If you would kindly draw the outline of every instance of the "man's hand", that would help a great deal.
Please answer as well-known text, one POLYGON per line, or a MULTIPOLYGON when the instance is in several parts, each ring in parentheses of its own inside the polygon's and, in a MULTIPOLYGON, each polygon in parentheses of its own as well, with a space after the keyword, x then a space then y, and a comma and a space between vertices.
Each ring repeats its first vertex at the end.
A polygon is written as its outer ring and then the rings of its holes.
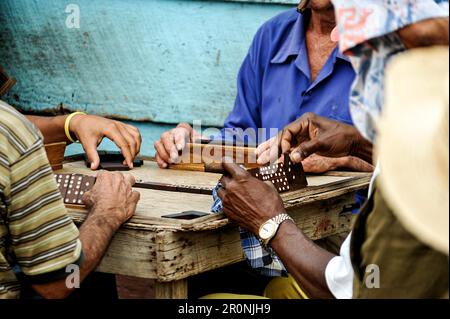
POLYGON ((179 160, 179 154, 185 147, 187 143, 196 140, 202 136, 192 128, 189 124, 185 123, 179 123, 177 127, 169 131, 163 133, 158 141, 155 142, 154 145, 156 152, 156 160, 160 168, 167 168, 169 164, 177 163, 179 160))
POLYGON ((258 163, 273 162, 277 160, 281 154, 286 152, 291 151, 291 159, 295 162, 300 162, 312 154, 316 153, 319 155, 330 157, 342 157, 352 155, 362 158, 366 161, 371 162, 372 158, 372 144, 363 138, 356 128, 349 125, 310 113, 306 113, 295 121, 287 126, 275 137, 261 144, 257 149, 258 163))
POLYGON ((121 122, 97 116, 77 114, 71 119, 69 128, 71 132, 76 135, 83 147, 91 163, 91 169, 96 170, 100 163, 99 156, 97 152, 97 147, 105 136, 106 137, 113 141, 121 150, 125 160, 124 164, 128 165, 129 168, 133 168, 133 159, 139 154, 142 140, 139 130, 135 127, 121 122))
POLYGON ((328 171, 336 170, 339 166, 340 163, 343 158, 338 158, 326 157, 315 154, 312 155, 303 160, 302 163, 303 169, 305 173, 318 173, 316 174, 324 173, 328 171))
MULTIPOLYGON (((92 115, 77 114, 72 117, 69 127, 71 134, 76 136, 82 145, 91 163, 91 169, 97 169, 100 161, 97 151, 97 147, 104 137, 108 137, 120 148, 125 159, 124 163, 133 169, 133 160, 140 150, 142 140, 138 129, 132 126, 114 120, 92 115)), ((38 127, 44 137, 44 143, 69 142, 65 134, 64 125, 68 115, 48 117, 40 116, 30 116, 26 116, 32 123, 38 127)))
POLYGON ((116 172, 102 172, 104 171, 98 173, 96 182, 92 189, 83 195, 83 202, 90 211, 92 215, 100 216, 104 216, 106 221, 114 228, 117 229, 133 215, 140 197, 139 192, 131 190, 136 180, 131 174, 123 174, 116 172))
POLYGON ((329 171, 342 169, 354 171, 359 172, 373 172, 374 166, 359 158, 351 156, 339 157, 335 158, 322 156, 315 154, 313 154, 308 157, 302 161, 303 170, 307 173, 321 174, 329 171))
POLYGON ((237 164, 224 162, 223 167, 230 176, 223 176, 219 182, 224 186, 218 190, 218 195, 222 200, 225 215, 240 226, 247 229, 257 235, 261 225, 268 220, 285 211, 283 203, 278 193, 271 183, 266 183, 259 180, 250 175, 247 171, 241 168, 237 164))
MULTIPOLYGON (((273 186, 270 182, 265 183, 253 177, 246 171, 235 164, 229 164, 224 160, 223 168, 231 175, 220 178, 223 188, 219 188, 218 195, 222 200, 224 212, 228 218, 254 234, 258 234, 260 226, 268 220, 285 211, 282 200, 273 186)), ((335 256, 315 244, 293 223, 285 222, 280 225, 276 236, 272 239, 271 246, 280 258, 288 270, 298 283, 302 283, 302 289, 312 298, 328 298, 332 297, 327 285, 324 274, 327 264, 335 256)))
MULTIPOLYGON (((121 225, 129 219, 134 213, 140 197, 139 193, 132 190, 132 186, 135 182, 133 176, 110 172, 99 172, 97 176, 97 180, 92 189, 84 194, 83 200, 90 212, 86 219, 80 228, 80 238, 84 258, 80 266, 80 281, 84 280, 87 275, 95 269, 101 260, 114 235, 121 225)), ((75 288, 69 288, 66 284, 66 279, 62 279, 42 284, 36 284, 31 286, 44 298, 55 298, 59 299, 67 297, 75 288)))

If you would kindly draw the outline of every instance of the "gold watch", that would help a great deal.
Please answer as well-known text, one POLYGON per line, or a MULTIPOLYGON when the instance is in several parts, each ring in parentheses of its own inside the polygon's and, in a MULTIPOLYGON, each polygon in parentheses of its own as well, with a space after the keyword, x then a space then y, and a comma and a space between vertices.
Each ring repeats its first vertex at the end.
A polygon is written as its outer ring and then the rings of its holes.
POLYGON ((258 234, 259 238, 266 247, 269 243, 275 236, 278 230, 280 224, 287 220, 291 220, 293 223, 294 221, 289 215, 285 213, 282 213, 270 219, 264 223, 260 226, 258 234))

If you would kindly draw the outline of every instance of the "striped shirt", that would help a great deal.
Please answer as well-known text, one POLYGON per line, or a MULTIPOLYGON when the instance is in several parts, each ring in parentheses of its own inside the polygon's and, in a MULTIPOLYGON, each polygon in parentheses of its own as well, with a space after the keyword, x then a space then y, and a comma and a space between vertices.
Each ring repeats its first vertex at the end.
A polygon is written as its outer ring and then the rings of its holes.
POLYGON ((79 261, 81 254, 81 244, 78 230, 67 214, 47 159, 43 143, 43 139, 39 132, 27 119, 4 102, 0 101, 0 298, 16 298, 20 297, 22 278, 30 283, 36 282, 56 280, 52 274, 64 273, 67 265, 79 261))

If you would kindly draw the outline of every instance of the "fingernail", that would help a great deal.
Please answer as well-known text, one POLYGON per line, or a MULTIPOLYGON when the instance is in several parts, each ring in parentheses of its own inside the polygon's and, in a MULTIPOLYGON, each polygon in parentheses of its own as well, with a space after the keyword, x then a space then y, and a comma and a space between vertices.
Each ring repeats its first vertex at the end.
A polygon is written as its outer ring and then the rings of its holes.
POLYGON ((167 168, 168 164, 167 166, 167 163, 163 163, 162 166, 163 168, 167 168))

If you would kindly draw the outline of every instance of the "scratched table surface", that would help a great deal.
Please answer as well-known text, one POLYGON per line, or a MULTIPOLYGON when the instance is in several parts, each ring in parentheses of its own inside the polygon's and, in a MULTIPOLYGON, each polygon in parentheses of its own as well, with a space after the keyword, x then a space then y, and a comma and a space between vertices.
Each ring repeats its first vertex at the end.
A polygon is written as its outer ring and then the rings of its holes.
MULTIPOLYGON (((238 228, 222 214, 211 214, 192 220, 161 219, 161 215, 191 210, 196 210, 209 213, 212 202, 212 196, 186 193, 144 189, 137 189, 142 193, 135 216, 122 226, 115 235, 97 270, 103 272, 148 279, 152 279, 156 298, 188 298, 188 277, 235 263, 244 260, 238 228)), ((281 194, 287 211, 302 231, 313 240, 348 231, 352 222, 351 206, 354 202, 355 193, 359 190, 367 187, 370 179, 370 173, 331 172, 320 176, 308 176, 309 187, 281 194)), ((214 187, 221 175, 201 172, 159 169, 153 161, 145 161, 143 166, 127 172, 144 181, 207 187, 214 187)), ((97 173, 86 168, 83 162, 64 163, 64 168, 58 173, 80 173, 93 175, 97 173)), ((79 225, 86 217, 86 210, 69 208, 69 214, 79 225)))
MULTIPOLYGON (((212 214, 210 210, 213 201, 212 196, 208 195, 166 191, 139 188, 135 189, 141 193, 141 199, 137 207, 135 217, 142 219, 149 218, 154 222, 163 215, 191 210, 212 214)), ((165 169, 159 169, 156 163, 152 161, 144 161, 144 165, 123 173, 133 175, 136 180, 199 187, 213 188, 217 183, 221 176, 221 174, 165 169)), ((310 190, 321 186, 331 185, 330 190, 336 182, 342 182, 354 178, 354 176, 307 176, 308 184, 310 190)), ((57 172, 64 173, 78 173, 90 175, 96 175, 97 171, 93 171, 86 167, 85 163, 81 161, 64 163, 64 168, 57 172)), ((205 218, 201 219, 202 223, 205 218)), ((180 222, 174 221, 176 224, 180 222)))

